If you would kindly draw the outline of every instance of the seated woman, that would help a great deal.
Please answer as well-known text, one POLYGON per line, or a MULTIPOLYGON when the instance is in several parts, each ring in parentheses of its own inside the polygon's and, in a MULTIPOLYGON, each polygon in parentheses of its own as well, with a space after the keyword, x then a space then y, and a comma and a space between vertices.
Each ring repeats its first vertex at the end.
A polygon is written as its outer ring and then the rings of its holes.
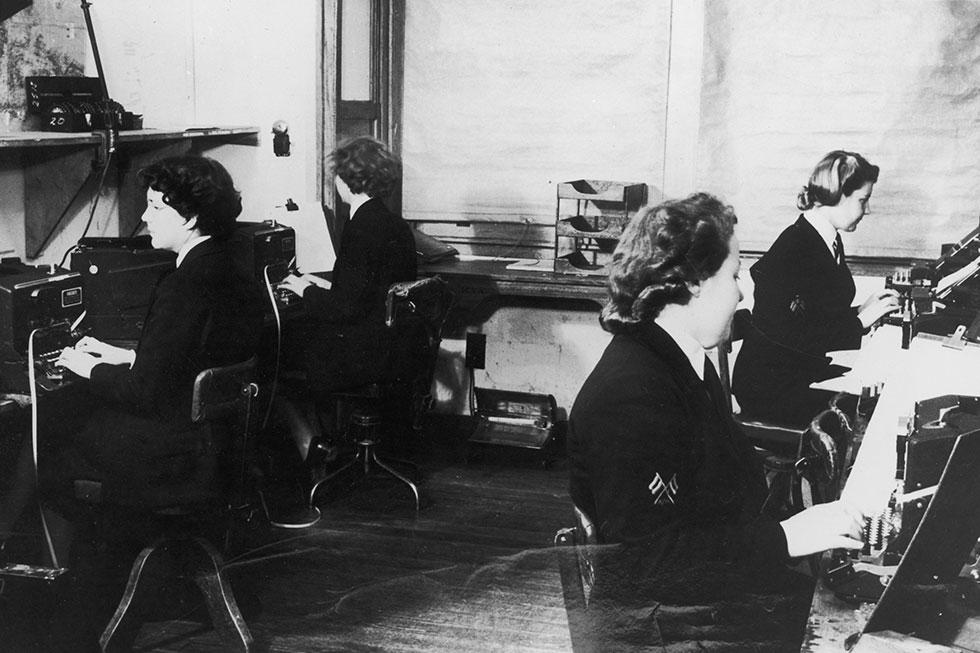
POLYGON ((854 307, 855 284, 845 261, 839 232, 853 232, 868 210, 868 203, 880 170, 859 154, 833 150, 818 163, 797 199, 797 206, 802 212, 796 222, 785 229, 766 254, 750 268, 754 284, 753 328, 748 330, 734 368, 733 389, 744 417, 804 426, 828 403, 830 393, 808 388, 814 382, 833 376, 827 351, 860 348, 862 334, 879 319, 898 308, 897 294, 889 289, 874 293, 859 307, 854 307))
POLYGON ((570 493, 574 503, 594 521, 600 542, 617 545, 597 551, 594 599, 611 637, 633 645, 656 645, 694 639, 719 651, 728 642, 739 642, 747 650, 798 650, 813 583, 788 569, 789 559, 836 547, 858 547, 863 517, 840 501, 816 506, 789 518, 760 514, 768 492, 761 464, 726 407, 718 377, 704 352, 726 338, 741 294, 738 286, 739 248, 733 210, 708 194, 696 194, 644 210, 628 224, 613 255, 609 278, 610 298, 601 315, 601 324, 614 336, 577 396, 569 419, 570 493))
POLYGON ((177 252, 176 269, 162 278, 156 286, 136 351, 124 349, 87 337, 62 352, 58 363, 88 380, 88 388, 97 404, 81 429, 53 447, 39 470, 46 505, 71 519, 76 511, 75 484, 78 480, 101 483, 101 505, 141 509, 212 498, 221 488, 215 486, 220 445, 212 440, 210 425, 191 422, 191 396, 196 375, 204 369, 244 361, 256 354, 262 322, 263 295, 254 280, 240 269, 228 240, 243 206, 228 171, 218 162, 198 155, 167 158, 138 172, 146 191, 147 207, 142 217, 154 247, 177 252))
MULTIPOLYGON (((341 143, 330 156, 337 190, 342 201, 350 206, 350 219, 344 226, 331 281, 309 274, 288 276, 281 285, 301 296, 307 317, 287 323, 284 332, 283 354, 286 367, 306 371, 308 389, 319 410, 328 414, 332 409, 330 394, 335 391, 374 381, 383 373, 389 341, 384 321, 385 301, 389 287, 395 282, 415 280, 417 272, 417 256, 411 229, 403 219, 389 210, 383 201, 397 186, 401 171, 397 158, 379 141, 364 136, 341 143)), ((294 435, 298 436, 301 452, 308 444, 309 435, 297 434, 299 420, 293 419, 294 435)), ((296 406, 285 405, 286 411, 296 417, 296 406)))

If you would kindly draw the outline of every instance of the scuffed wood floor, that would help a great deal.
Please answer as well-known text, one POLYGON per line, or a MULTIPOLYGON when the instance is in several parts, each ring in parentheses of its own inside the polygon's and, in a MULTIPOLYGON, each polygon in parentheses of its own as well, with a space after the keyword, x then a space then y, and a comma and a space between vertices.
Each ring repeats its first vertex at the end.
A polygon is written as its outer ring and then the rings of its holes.
MULTIPOLYGON (((485 455, 467 463, 457 420, 433 419, 416 459, 424 469, 423 508, 416 517, 408 488, 379 478, 356 487, 351 493, 333 498, 328 490, 319 496, 323 517, 313 528, 297 530, 259 528, 249 536, 245 554, 227 562, 227 570, 259 650, 280 652, 456 651, 570 651, 570 643, 557 566, 551 551, 554 532, 571 521, 565 461, 560 459, 547 470, 528 458, 485 455)), ((208 623, 189 617, 143 624, 136 650, 176 652, 215 652, 227 650, 208 623)))

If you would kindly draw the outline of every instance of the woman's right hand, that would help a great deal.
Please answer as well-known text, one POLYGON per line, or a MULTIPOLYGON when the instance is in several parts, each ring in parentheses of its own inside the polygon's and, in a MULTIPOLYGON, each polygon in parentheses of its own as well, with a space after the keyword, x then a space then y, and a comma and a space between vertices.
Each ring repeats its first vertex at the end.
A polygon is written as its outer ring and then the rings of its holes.
POLYGON ((303 276, 292 274, 283 279, 279 284, 279 288, 284 288, 301 297, 302 297, 306 288, 313 284, 303 276))
POLYGON ((863 545, 861 538, 865 521, 862 513, 854 507, 838 500, 832 502, 815 505, 781 522, 787 543, 787 549, 791 557, 800 557, 830 549, 839 548, 860 549, 863 545))
POLYGON ((114 365, 119 365, 123 364, 131 366, 135 360, 135 351, 128 349, 117 347, 88 336, 85 336, 76 343, 74 349, 80 352, 90 354, 99 358, 99 362, 114 365))
POLYGON ((858 317, 863 327, 868 328, 883 317, 899 309, 900 305, 899 296, 898 292, 893 289, 887 289, 873 293, 868 297, 858 310, 858 317))

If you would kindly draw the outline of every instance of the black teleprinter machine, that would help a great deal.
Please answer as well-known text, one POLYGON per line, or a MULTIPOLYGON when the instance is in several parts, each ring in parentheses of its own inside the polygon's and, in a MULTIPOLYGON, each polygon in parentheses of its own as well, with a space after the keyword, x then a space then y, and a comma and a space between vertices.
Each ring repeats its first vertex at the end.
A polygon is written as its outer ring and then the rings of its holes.
MULTIPOLYGON (((859 551, 837 550, 827 571, 826 584, 842 599, 860 601, 876 601, 893 578, 920 526, 948 466, 957 440, 964 435, 975 437, 980 431, 980 397, 955 395, 946 395, 916 402, 914 414, 906 434, 896 439, 895 484, 886 508, 869 519, 865 527, 864 548, 859 551)), ((980 581, 976 544, 980 535, 980 503, 973 497, 958 509, 958 525, 974 524, 963 543, 965 550, 951 553, 960 560, 936 561, 951 565, 948 574, 980 581)), ((936 582, 947 582, 952 578, 936 578, 936 582)), ((967 462, 980 466, 979 460, 967 462)), ((973 475, 980 478, 978 469, 973 475)))
MULTIPOLYGON (((52 348, 50 352, 36 352, 39 361, 46 361, 63 347, 73 344, 70 328, 83 313, 85 296, 82 277, 79 273, 65 270, 56 266, 35 266, 26 264, 17 258, 0 258, 0 390, 28 394, 27 356, 31 334, 36 330, 46 330, 56 327, 55 331, 64 332, 66 336, 55 342, 49 338, 45 340, 52 348)), ((51 373, 53 381, 57 373, 52 367, 51 373)))
POLYGON ((885 286, 899 292, 902 310, 885 318, 884 322, 903 326, 903 348, 915 333, 925 333, 947 338, 950 345, 965 346, 967 342, 980 343, 980 227, 977 227, 957 242, 944 245, 940 256, 932 262, 917 263, 905 268, 899 268, 886 278, 885 286))

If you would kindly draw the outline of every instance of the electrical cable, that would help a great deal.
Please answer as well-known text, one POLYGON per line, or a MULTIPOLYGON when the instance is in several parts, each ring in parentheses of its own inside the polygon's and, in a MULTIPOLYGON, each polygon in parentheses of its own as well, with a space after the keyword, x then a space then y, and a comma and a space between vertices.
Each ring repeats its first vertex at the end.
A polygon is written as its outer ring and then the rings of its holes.
POLYGON ((44 538, 53 567, 60 568, 53 542, 38 492, 39 481, 38 460, 38 399, 35 363, 35 341, 36 335, 40 329, 34 329, 31 334, 28 343, 28 373, 31 402, 31 416, 33 467, 34 475, 35 494, 38 498, 38 509, 44 538))
POLYGON ((81 183, 72 197, 65 206, 58 218, 48 232, 48 233, 33 255, 28 258, 35 259, 42 254, 59 225, 63 222, 69 210, 81 193, 92 177, 94 170, 90 170, 87 176, 81 183))
POLYGON ((88 219, 81 235, 80 239, 86 236, 94 218, 94 215, 99 202, 108 170, 110 166, 113 153, 111 149, 107 154, 105 161, 100 174, 99 182, 97 187, 88 219))
POLYGON ((280 370, 282 331, 282 326, 278 303, 276 299, 275 292, 269 274, 270 265, 266 265, 263 269, 263 275, 275 322, 275 335, 276 333, 273 376, 270 388, 268 405, 262 425, 264 431, 267 427, 271 415, 273 403, 276 395, 280 370))
MULTIPOLYGON (((106 178, 107 172, 110 166, 112 153, 110 152, 107 156, 101 170, 98 184, 95 191, 95 194, 87 221, 79 240, 85 238, 90 228, 93 221, 95 212, 99 202, 106 178)), ((77 244, 67 249, 58 265, 62 267, 67 259, 68 255, 77 248, 77 244)))
POLYGON ((524 218, 523 223, 524 227, 521 234, 515 243, 508 249, 504 251, 504 253, 495 256, 493 260, 497 261, 508 258, 515 251, 520 247, 524 246, 525 240, 529 232, 532 223, 529 218, 524 218))

